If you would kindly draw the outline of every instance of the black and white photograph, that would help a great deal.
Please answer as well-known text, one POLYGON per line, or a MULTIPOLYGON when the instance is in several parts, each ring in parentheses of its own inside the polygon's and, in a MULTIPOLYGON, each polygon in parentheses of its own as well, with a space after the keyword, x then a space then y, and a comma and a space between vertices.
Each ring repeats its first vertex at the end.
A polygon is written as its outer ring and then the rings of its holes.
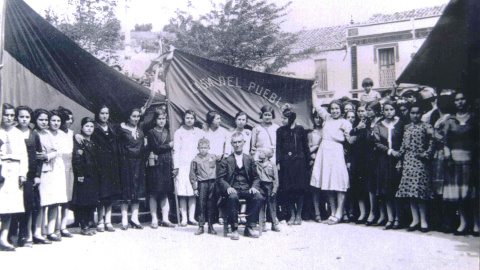
POLYGON ((0 269, 8 269, 274 269, 480 269, 480 0, 347 0, 343 1, 273 0, 0 0, 0 269))

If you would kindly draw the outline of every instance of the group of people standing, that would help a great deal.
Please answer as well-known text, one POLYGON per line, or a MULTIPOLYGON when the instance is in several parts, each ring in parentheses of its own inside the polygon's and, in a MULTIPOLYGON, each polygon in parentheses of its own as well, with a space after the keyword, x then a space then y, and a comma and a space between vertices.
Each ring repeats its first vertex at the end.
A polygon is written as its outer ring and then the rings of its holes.
POLYGON ((286 219, 288 225, 301 225, 305 203, 312 204, 315 221, 331 225, 343 222, 345 217, 359 224, 383 226, 387 229, 401 229, 409 219, 408 231, 419 230, 426 233, 430 228, 429 219, 438 220, 445 232, 463 235, 471 232, 477 236, 479 231, 478 206, 478 143, 479 131, 477 117, 471 110, 470 101, 464 93, 456 92, 438 95, 428 109, 418 96, 405 98, 394 95, 380 100, 378 93, 372 91, 373 81, 364 79, 365 92, 360 98, 361 102, 335 100, 324 106, 313 91, 313 130, 296 124, 296 113, 288 107, 282 113, 282 128, 274 123, 275 111, 271 106, 264 105, 259 112, 260 123, 251 130, 247 128, 249 119, 245 111, 235 114, 235 128, 229 131, 221 126, 221 115, 215 111, 208 112, 203 128, 197 127, 197 115, 192 109, 184 112, 182 125, 171 137, 166 109, 156 109, 150 124, 144 124, 143 115, 151 102, 151 98, 144 107, 131 110, 125 122, 115 126, 110 120, 110 109, 106 106, 99 107, 94 118, 82 118, 80 131, 76 135, 70 128, 74 120, 72 112, 63 107, 50 111, 20 106, 16 108, 6 103, 2 105, 1 144, 0 212, 1 216, 0 249, 10 251, 16 248, 9 242, 18 229, 18 247, 52 243, 73 235, 67 230, 68 210, 74 210, 82 235, 91 236, 97 232, 115 231, 112 222, 112 204, 121 201, 121 230, 144 228, 138 219, 140 201, 148 196, 153 228, 174 226, 169 219, 170 208, 168 196, 174 192, 179 196, 180 226, 200 226, 195 235, 203 234, 207 222, 209 234, 217 234, 212 225, 218 220, 232 225, 231 239, 238 239, 240 199, 247 199, 245 236, 258 237, 254 229, 258 221, 270 218, 273 231, 280 231, 278 219, 286 219), (429 215, 428 201, 440 201, 429 215), (158 200, 161 207, 162 219, 157 218, 158 200), (406 216, 405 202, 411 207, 406 216), (93 223, 96 209, 98 222, 93 223), (129 204, 132 218, 128 219, 129 204))

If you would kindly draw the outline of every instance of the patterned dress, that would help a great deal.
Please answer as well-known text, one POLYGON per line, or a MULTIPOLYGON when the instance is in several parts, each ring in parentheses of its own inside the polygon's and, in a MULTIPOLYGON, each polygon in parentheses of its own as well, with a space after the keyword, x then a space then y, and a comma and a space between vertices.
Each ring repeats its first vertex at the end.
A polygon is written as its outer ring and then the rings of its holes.
POLYGON ((421 122, 417 124, 412 123, 406 126, 400 153, 404 157, 403 162, 403 169, 401 181, 396 196, 400 198, 416 198, 424 200, 433 199, 433 192, 428 169, 427 168, 427 160, 433 155, 433 127, 427 123, 421 122), (417 157, 420 153, 425 157, 417 157))

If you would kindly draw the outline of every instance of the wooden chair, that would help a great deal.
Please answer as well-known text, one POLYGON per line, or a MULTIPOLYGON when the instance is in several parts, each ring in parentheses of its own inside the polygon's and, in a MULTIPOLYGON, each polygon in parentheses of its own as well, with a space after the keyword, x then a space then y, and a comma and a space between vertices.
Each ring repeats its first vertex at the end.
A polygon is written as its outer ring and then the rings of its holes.
MULTIPOLYGON (((242 209, 243 208, 247 209, 246 208, 247 201, 244 199, 239 199, 240 207, 240 211, 238 215, 238 218, 246 218, 247 216, 246 211, 241 211, 242 209), (246 207, 242 207, 243 206, 244 206, 246 207)), ((228 222, 228 216, 227 216, 224 220, 223 227, 223 233, 224 237, 228 237, 229 228, 228 227, 229 223, 228 222)), ((260 226, 259 232, 259 236, 263 235, 262 234, 264 219, 266 217, 260 217, 259 220, 259 228, 260 226)), ((224 214, 225 213, 228 215, 228 210, 227 212, 225 208, 224 214)))

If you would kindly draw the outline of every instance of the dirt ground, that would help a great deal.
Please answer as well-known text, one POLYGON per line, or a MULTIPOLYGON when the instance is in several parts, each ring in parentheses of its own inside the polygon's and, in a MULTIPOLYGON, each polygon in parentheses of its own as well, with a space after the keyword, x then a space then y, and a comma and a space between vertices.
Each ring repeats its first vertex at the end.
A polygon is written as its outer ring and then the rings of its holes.
POLYGON ((300 226, 280 225, 282 231, 278 233, 269 231, 258 239, 246 238, 241 235, 240 240, 234 241, 223 237, 221 226, 216 225, 217 236, 208 235, 194 236, 197 227, 152 229, 145 224, 145 230, 134 230, 98 233, 91 237, 75 234, 74 238, 50 245, 36 245, 32 248, 17 248, 17 252, 0 252, 0 261, 1 269, 33 269, 39 267, 43 269, 193 269, 464 269, 479 269, 480 239, 472 236, 456 236, 435 232, 425 233, 400 231, 384 231, 378 227, 367 227, 363 225, 341 224, 332 226, 310 222, 305 222, 300 226))

